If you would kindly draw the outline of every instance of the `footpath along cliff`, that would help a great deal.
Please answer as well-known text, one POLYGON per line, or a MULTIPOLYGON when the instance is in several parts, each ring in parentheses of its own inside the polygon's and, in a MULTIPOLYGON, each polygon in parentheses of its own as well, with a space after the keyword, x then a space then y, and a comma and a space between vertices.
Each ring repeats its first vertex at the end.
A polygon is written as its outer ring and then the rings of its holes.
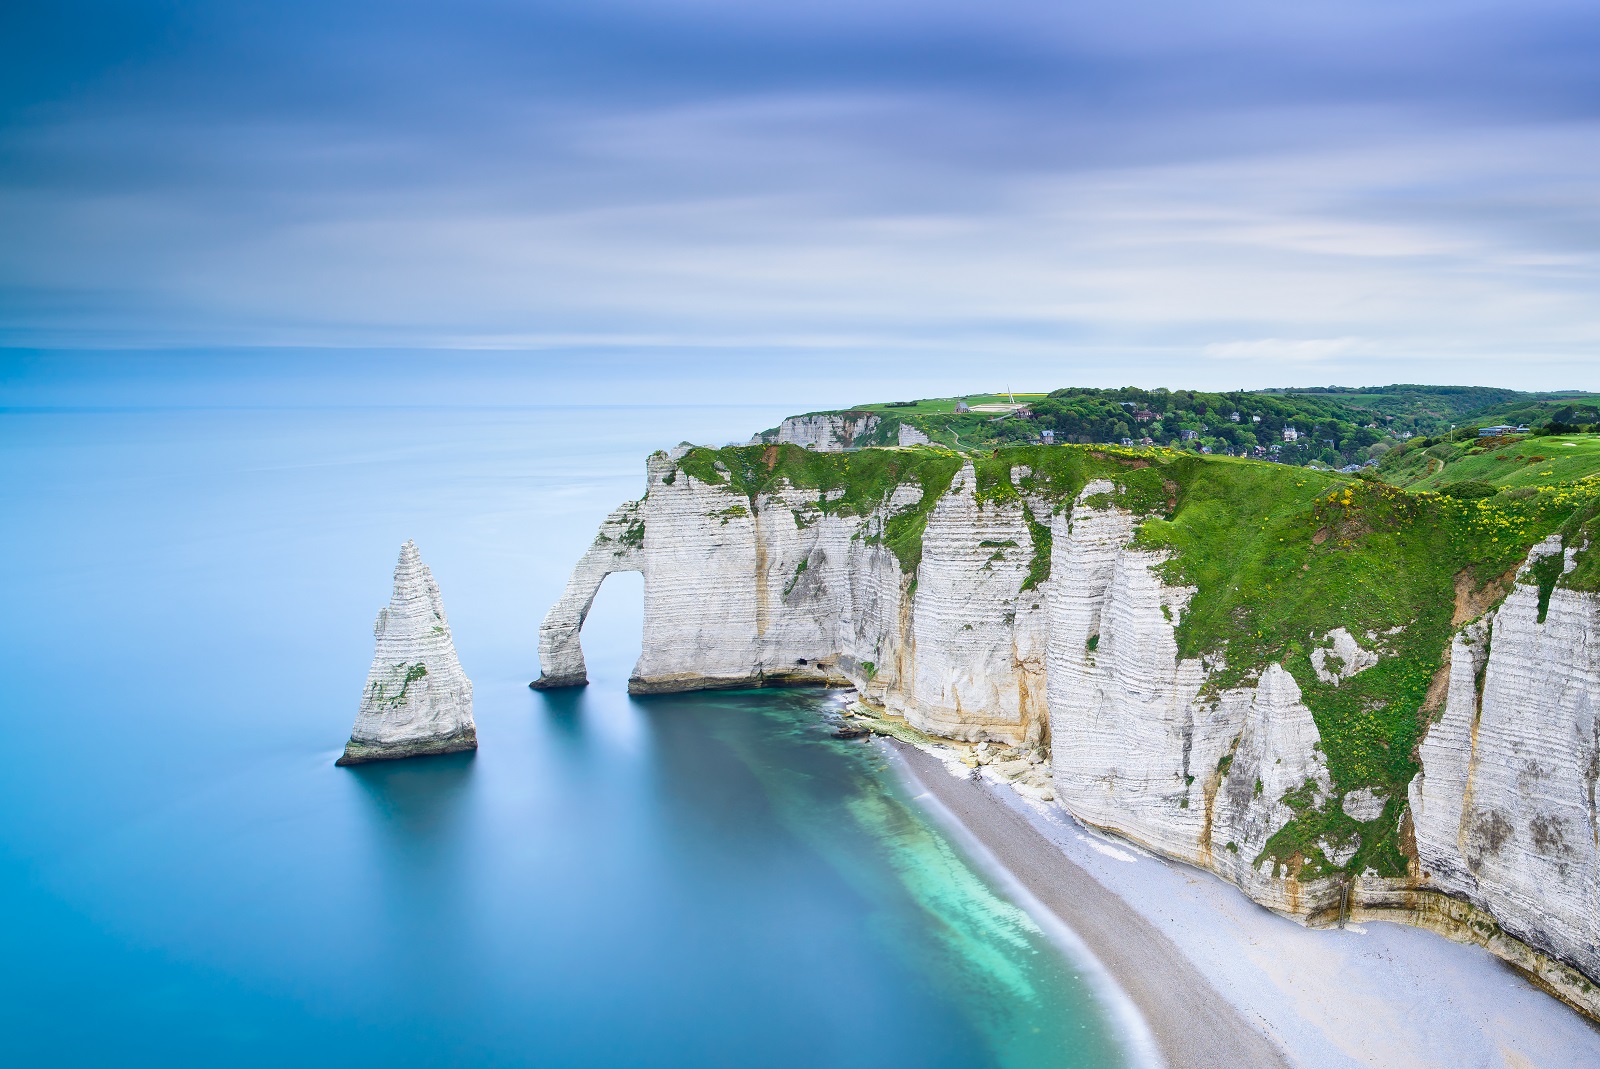
POLYGON ((614 570, 645 575, 644 641, 629 689, 640 694, 718 687, 811 683, 854 684, 866 701, 938 738, 1019 748, 1036 771, 1025 781, 1085 822, 1219 874, 1268 907, 1315 926, 1368 917, 1406 921, 1486 946, 1589 1015, 1600 1016, 1600 719, 1600 553, 1589 553, 1600 487, 1587 481, 1462 500, 1265 463, 1103 447, 1013 447, 974 457, 926 446, 825 452, 772 443, 652 455, 645 496, 609 516, 540 630, 541 687, 585 683, 579 631, 600 582, 614 570))

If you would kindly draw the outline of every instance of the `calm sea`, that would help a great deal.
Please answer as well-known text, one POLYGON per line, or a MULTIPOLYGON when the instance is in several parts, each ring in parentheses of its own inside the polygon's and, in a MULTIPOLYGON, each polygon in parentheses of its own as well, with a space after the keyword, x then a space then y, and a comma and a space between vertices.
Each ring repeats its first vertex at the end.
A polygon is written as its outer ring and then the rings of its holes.
POLYGON ((1114 1031, 1075 967, 917 807, 872 746, 829 739, 822 692, 746 692, 632 701, 624 684, 639 644, 639 577, 611 578, 584 633, 593 684, 580 692, 531 693, 536 625, 605 512, 641 491, 644 454, 685 437, 722 443, 777 421, 777 409, 503 409, 20 411, 0 413, 1 550, 7 595, 0 646, 6 743, 0 762, 0 1061, 12 1066, 928 1066, 1121 1066, 1114 1031), (399 544, 414 537, 441 585, 463 664, 475 684, 479 753, 343 769, 332 766, 353 720, 399 544))

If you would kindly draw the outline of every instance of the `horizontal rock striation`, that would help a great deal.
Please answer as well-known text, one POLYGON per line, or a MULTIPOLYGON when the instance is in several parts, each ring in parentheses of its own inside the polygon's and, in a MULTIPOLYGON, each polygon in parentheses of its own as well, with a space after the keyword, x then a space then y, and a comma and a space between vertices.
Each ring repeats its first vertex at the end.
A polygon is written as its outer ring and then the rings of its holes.
MULTIPOLYGON (((1213 520, 1223 489, 1203 481, 1213 469, 1112 450, 1020 449, 1014 458, 966 457, 921 445, 820 457, 821 437, 795 429, 811 453, 775 444, 651 456, 645 496, 610 515, 539 632, 544 686, 585 682, 579 631, 598 584, 613 570, 644 573, 644 643, 629 685, 634 694, 778 684, 853 684, 866 702, 936 738, 1021 748, 1039 768, 1039 787, 1083 821, 1229 879, 1259 903, 1311 925, 1370 915, 1408 921, 1487 946, 1572 1003, 1600 1017, 1600 825, 1596 805, 1600 763, 1600 595, 1556 587, 1542 561, 1564 551, 1560 535, 1538 544, 1499 608, 1459 572, 1452 623, 1450 570, 1442 570, 1428 621, 1361 621, 1339 604, 1310 608, 1281 643, 1256 647, 1252 605, 1223 606, 1233 639, 1205 646, 1184 635, 1206 588, 1184 580, 1168 532, 1190 494, 1213 520), (1373 739, 1372 716, 1393 699, 1384 680, 1398 680, 1426 722, 1422 734, 1373 739), (1426 625, 1441 642, 1416 655, 1410 629, 1426 625), (1405 648, 1419 667, 1390 671, 1405 648)), ((1316 566, 1337 578, 1361 538, 1421 514, 1405 494, 1364 488, 1398 520, 1361 512, 1351 484, 1329 481, 1292 530, 1259 533, 1260 550, 1290 597, 1316 566), (1281 563, 1291 535, 1317 556, 1281 563)), ((1247 478, 1306 480, 1304 471, 1247 478)))
POLYGON ((375 625, 376 649, 351 737, 337 765, 477 749, 471 684, 464 674, 456 653, 438 586, 410 540, 402 547, 394 575, 394 589, 390 604, 379 612, 375 625))
POLYGON ((1588 593, 1555 588, 1541 620, 1539 588, 1525 569, 1499 610, 1457 635, 1452 648, 1449 691, 1442 715, 1419 747, 1423 770, 1410 786, 1422 885, 1473 904, 1509 935, 1593 978, 1600 978, 1600 814, 1596 808, 1600 774, 1600 599, 1588 593))

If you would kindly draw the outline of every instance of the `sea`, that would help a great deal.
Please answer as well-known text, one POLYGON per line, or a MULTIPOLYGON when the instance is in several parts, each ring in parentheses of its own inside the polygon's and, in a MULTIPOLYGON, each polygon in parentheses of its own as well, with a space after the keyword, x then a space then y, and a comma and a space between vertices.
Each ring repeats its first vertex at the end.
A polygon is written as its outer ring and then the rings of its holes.
POLYGON ((721 445, 776 422, 785 412, 757 406, 367 407, 207 407, 14 408, 0 411, 0 557, 7 603, 0 617, 0 1064, 21 1067, 907 1067, 1120 1067, 1128 1062, 1113 1016, 1087 968, 912 793, 878 744, 830 738, 838 696, 822 690, 756 690, 631 699, 625 684, 640 645, 642 581, 630 573, 609 578, 584 629, 590 686, 535 693, 537 625, 606 512, 643 492, 645 455, 684 439, 721 445), (440 585, 462 664, 474 683, 479 751, 336 769, 356 711, 400 544, 414 538, 440 585))

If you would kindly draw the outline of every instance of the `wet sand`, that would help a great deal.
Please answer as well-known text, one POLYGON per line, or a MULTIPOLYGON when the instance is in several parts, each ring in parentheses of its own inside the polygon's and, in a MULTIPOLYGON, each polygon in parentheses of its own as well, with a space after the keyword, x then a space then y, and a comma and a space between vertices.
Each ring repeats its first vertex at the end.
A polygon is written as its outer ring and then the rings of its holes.
POLYGON ((1486 951, 1407 925, 1383 922, 1310 930, 1259 906, 1216 875, 1153 854, 1080 825, 1061 806, 1027 800, 990 772, 975 781, 961 765, 897 742, 890 744, 897 763, 975 851, 983 853, 1079 938, 1144 1019, 1158 1053, 1174 1069, 1215 1066, 1292 1066, 1296 1069, 1548 1069, 1600 1065, 1600 1027, 1545 993, 1486 951))
POLYGON ((1217 994, 1180 948, 1047 840, 1019 813, 1007 807, 983 783, 954 778, 937 758, 896 740, 893 744, 915 782, 925 789, 1020 885, 1073 931, 1125 992, 1150 1029, 1161 1057, 1171 1069, 1287 1069, 1290 1063, 1261 1032, 1251 1027, 1226 1000, 1217 994))

